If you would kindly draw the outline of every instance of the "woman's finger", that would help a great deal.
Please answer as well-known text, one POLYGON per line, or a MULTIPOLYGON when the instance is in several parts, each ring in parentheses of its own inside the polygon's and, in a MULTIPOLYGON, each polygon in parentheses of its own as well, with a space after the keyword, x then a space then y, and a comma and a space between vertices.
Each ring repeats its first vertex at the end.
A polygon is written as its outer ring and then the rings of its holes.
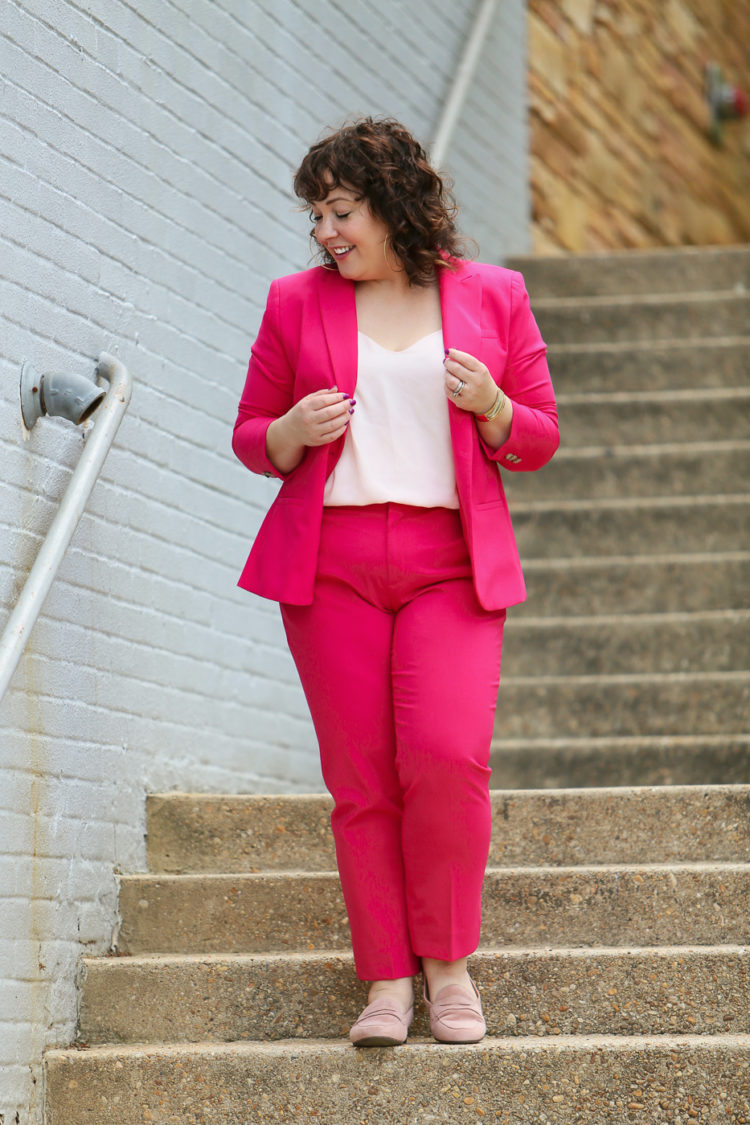
POLYGON ((448 351, 447 359, 460 364, 465 367, 471 370, 478 370, 484 366, 478 359, 470 354, 455 348, 450 348, 448 351))
POLYGON ((345 434, 348 427, 348 414, 346 421, 337 420, 325 426, 318 427, 315 433, 311 438, 309 444, 316 445, 322 445, 331 443, 345 434))
POLYGON ((336 390, 326 390, 311 393, 305 400, 313 410, 321 410, 336 405, 342 405, 351 401, 347 395, 336 390))

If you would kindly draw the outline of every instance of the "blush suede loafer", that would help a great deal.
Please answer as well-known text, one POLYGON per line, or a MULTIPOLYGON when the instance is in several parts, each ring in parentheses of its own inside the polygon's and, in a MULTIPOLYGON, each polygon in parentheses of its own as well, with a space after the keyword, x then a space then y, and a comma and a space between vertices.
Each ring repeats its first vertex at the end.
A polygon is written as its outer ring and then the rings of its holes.
POLYGON ((428 998, 426 981, 424 988, 424 998, 429 1013, 431 1033, 437 1041, 445 1043, 477 1043, 486 1035, 486 1024, 482 1011, 481 998, 472 980, 474 996, 470 996, 460 985, 448 985, 440 989, 436 998, 432 1002, 428 998))
POLYGON ((392 999, 383 996, 366 1006, 350 1030, 349 1037, 355 1047, 376 1047, 401 1045, 405 1042, 413 1019, 414 1010, 413 1005, 405 1012, 399 1009, 392 999))

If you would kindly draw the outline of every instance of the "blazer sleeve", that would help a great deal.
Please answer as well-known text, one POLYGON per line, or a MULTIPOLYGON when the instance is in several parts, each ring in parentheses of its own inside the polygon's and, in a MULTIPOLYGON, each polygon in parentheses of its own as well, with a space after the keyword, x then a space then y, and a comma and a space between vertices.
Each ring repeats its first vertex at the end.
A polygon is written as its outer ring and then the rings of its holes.
POLYGON ((511 277, 507 364, 499 383, 513 403, 513 415, 510 434, 505 443, 495 450, 480 438, 487 456, 511 471, 532 471, 540 468, 550 460, 559 445, 558 419, 554 393, 546 357, 547 350, 531 310, 529 297, 521 274, 513 271, 511 277))
POLYGON ((232 449, 240 461, 253 472, 284 479, 287 474, 279 473, 266 454, 266 432, 271 422, 288 411, 293 404, 295 374, 283 344, 281 328, 280 289, 278 281, 273 281, 270 287, 267 304, 257 337, 252 347, 246 380, 240 401, 232 439, 232 449))

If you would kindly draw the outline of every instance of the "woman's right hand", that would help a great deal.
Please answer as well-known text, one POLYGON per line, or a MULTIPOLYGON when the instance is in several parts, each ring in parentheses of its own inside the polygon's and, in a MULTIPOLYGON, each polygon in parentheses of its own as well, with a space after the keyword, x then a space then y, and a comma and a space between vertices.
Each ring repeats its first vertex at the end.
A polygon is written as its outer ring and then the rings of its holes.
POLYGON ((285 421, 290 440, 305 446, 317 446, 330 443, 343 435, 349 422, 352 410, 352 398, 335 389, 314 392, 298 401, 280 421, 285 421))
POLYGON ((273 421, 268 427, 266 434, 266 449, 269 459, 279 472, 289 473, 301 462, 306 446, 318 446, 332 443, 345 434, 354 406, 354 400, 334 388, 311 393, 300 400, 285 414, 273 421))

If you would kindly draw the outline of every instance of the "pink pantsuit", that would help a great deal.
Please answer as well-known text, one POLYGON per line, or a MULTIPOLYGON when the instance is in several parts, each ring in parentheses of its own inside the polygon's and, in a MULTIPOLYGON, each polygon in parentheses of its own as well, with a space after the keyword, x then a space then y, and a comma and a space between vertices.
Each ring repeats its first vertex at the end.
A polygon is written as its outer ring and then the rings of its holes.
POLYGON ((323 487, 339 456, 344 442, 307 449, 299 467, 280 475, 266 457, 265 434, 269 423, 310 392, 333 386, 353 395, 357 370, 357 325, 353 283, 319 267, 274 282, 252 355, 234 434, 233 449, 250 470, 282 477, 283 485, 257 537, 239 583, 242 587, 282 603, 282 616, 319 739, 324 780, 335 801, 332 821, 340 876, 350 921, 357 974, 367 980, 413 975, 422 956, 453 961, 474 951, 479 941, 481 887, 489 844, 490 822, 488 761, 498 684, 505 608, 525 599, 525 588, 498 465, 517 471, 539 469, 558 446, 557 416, 543 345, 520 274, 479 263, 461 263, 438 270, 444 342, 482 360, 514 404, 510 439, 497 451, 484 445, 472 415, 448 403, 459 510, 388 504, 323 509, 323 487))

